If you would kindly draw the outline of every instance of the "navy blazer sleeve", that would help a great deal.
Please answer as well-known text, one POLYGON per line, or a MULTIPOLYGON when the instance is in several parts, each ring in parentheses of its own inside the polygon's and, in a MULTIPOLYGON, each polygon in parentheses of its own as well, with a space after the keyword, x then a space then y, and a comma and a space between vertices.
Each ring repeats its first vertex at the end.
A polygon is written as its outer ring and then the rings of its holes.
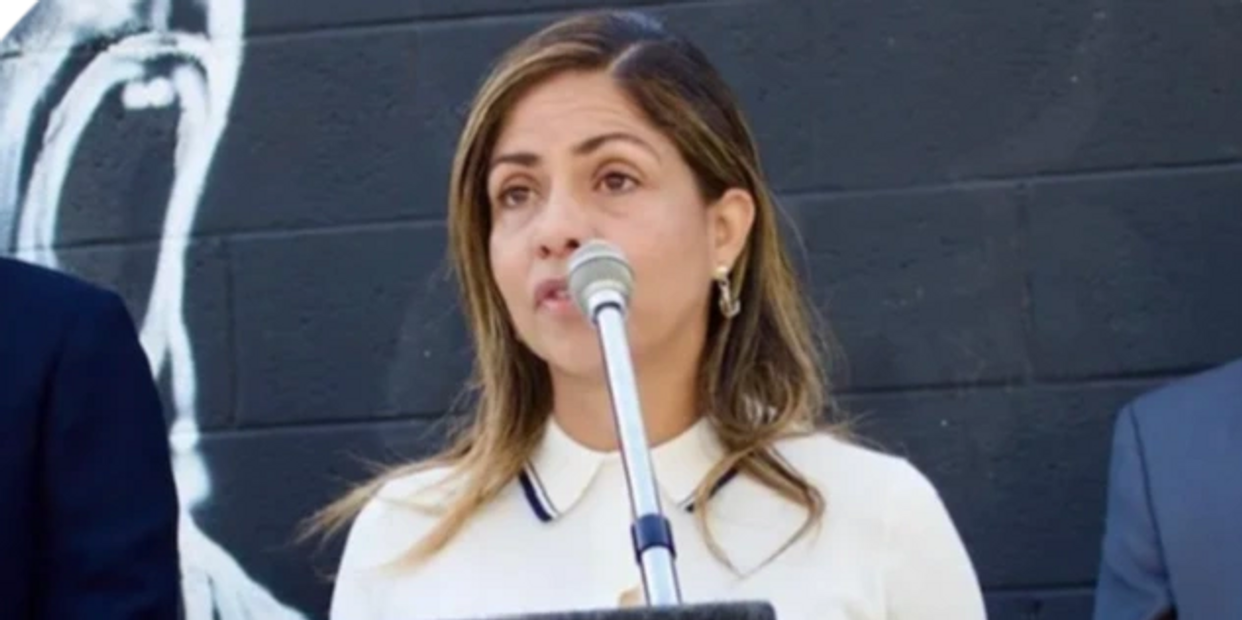
POLYGON ((68 620, 175 620, 179 613, 178 506, 162 409, 147 360, 128 314, 115 294, 107 293, 82 300, 60 350, 44 413, 40 515, 45 539, 41 541, 38 582, 40 617, 68 620))
POLYGON ((1094 620, 1152 620, 1174 617, 1169 584, 1159 538, 1159 530, 1152 511, 1142 442, 1131 405, 1121 412, 1115 426, 1108 488, 1107 513, 1100 571, 1095 602, 1094 620))

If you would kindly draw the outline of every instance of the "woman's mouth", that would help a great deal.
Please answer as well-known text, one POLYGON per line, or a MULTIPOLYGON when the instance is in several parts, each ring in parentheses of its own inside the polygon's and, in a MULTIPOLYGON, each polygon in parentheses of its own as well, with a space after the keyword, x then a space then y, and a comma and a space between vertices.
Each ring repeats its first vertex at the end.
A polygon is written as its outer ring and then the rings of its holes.
POLYGON ((559 315, 577 311, 567 287, 567 281, 563 278, 543 280, 536 288, 534 296, 537 309, 544 309, 559 315))

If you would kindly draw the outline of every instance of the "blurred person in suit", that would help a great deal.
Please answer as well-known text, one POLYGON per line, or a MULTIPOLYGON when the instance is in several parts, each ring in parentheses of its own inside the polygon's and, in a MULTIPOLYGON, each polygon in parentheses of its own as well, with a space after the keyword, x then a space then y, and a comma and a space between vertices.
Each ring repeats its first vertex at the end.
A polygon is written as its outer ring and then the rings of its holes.
POLYGON ((1095 605, 1094 620, 1218 620, 1242 618, 1242 359, 1173 383, 1138 398, 1123 409, 1116 422, 1112 452, 1105 533, 1095 605))
POLYGON ((157 390, 131 318, 117 295, 59 272, 0 256, 0 609, 5 620, 175 620, 179 615, 178 508, 165 423, 157 390))

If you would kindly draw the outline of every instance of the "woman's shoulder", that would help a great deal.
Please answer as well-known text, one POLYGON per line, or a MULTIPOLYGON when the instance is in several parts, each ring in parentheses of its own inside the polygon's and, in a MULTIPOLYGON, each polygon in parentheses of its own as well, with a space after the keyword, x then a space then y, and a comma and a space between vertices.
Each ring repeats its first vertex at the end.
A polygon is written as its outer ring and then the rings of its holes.
POLYGON ((357 492, 366 498, 350 526, 337 572, 330 612, 331 618, 379 617, 386 598, 391 592, 392 579, 397 574, 387 570, 402 565, 419 543, 439 522, 438 508, 442 507, 446 489, 452 478, 450 468, 416 465, 390 471, 357 492))
POLYGON ((377 490, 371 502, 408 505, 413 502, 421 505, 429 502, 436 503, 441 502, 451 496, 454 468, 448 465, 421 465, 398 470, 391 474, 377 490))
POLYGON ((863 478, 870 482, 908 483, 924 477, 905 457, 887 452, 878 447, 866 445, 863 441, 832 430, 818 430, 813 432, 787 438, 777 443, 777 452, 806 475, 814 477, 830 476, 834 478, 843 471, 849 472, 852 478, 863 478))
POLYGON ((777 451, 827 496, 830 521, 848 530, 855 543, 870 534, 885 572, 889 617, 982 618, 987 617, 973 562, 937 489, 926 475, 907 459, 826 432, 783 441, 777 451))
POLYGON ((376 483, 376 488, 362 507, 351 526, 346 545, 346 553, 350 564, 361 566, 382 564, 393 560, 404 551, 415 544, 435 526, 439 518, 439 509, 445 506, 451 494, 452 469, 446 466, 412 468, 395 471, 376 483))
POLYGON ((861 509, 899 511, 912 508, 940 510, 940 501, 938 492, 929 478, 906 458, 860 442, 831 431, 819 431, 786 439, 777 444, 777 453, 813 484, 828 495, 841 499, 856 496, 864 500, 853 504, 861 509))

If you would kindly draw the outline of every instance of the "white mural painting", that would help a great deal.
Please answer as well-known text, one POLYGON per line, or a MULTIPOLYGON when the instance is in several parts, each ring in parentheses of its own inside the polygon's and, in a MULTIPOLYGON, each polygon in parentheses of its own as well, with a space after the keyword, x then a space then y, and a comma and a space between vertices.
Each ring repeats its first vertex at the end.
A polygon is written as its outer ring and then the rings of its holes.
POLYGON ((165 209, 156 267, 146 310, 140 318, 141 339, 156 379, 169 381, 174 409, 169 435, 182 512, 180 539, 186 620, 302 620, 304 615, 278 601, 250 577, 232 555, 199 527, 194 513, 211 496, 211 479, 201 452, 197 408, 198 381, 193 346, 182 307, 186 285, 186 255, 200 201, 220 139, 227 126, 243 60, 244 0, 187 0, 193 4, 173 6, 173 0, 43 0, 0 48, 0 69, 0 165, 0 252, 57 269, 57 220, 71 161, 90 122, 108 97, 119 94, 127 112, 175 107, 179 114, 174 157, 174 180, 165 209), (107 41, 82 69, 69 76, 74 50, 86 41, 107 41), (183 31, 172 24, 174 10, 201 14, 202 31, 183 31))

